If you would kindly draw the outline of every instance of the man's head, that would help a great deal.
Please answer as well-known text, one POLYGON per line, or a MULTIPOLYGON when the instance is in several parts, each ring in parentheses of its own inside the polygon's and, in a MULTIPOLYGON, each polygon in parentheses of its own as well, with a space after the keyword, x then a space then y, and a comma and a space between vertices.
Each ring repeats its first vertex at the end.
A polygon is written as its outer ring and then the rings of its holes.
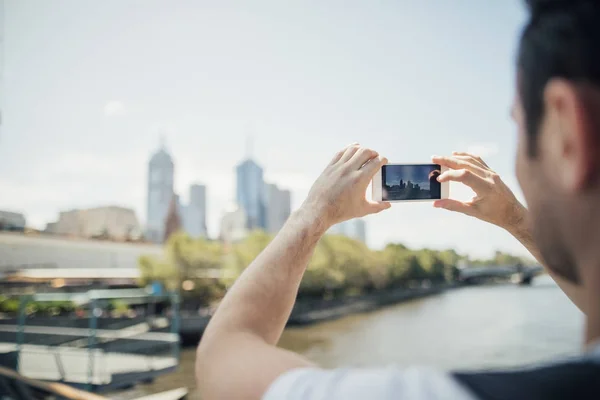
MULTIPOLYGON (((600 222, 600 0, 528 0, 530 18, 521 37, 517 69, 517 92, 512 114, 519 127, 519 143, 517 157, 517 175, 530 209, 536 241, 549 267, 560 275, 574 282, 579 282, 581 273, 576 264, 580 263, 582 249, 593 250, 593 241, 598 239, 594 230, 600 222)), ((596 254, 600 263, 600 247, 596 254)))

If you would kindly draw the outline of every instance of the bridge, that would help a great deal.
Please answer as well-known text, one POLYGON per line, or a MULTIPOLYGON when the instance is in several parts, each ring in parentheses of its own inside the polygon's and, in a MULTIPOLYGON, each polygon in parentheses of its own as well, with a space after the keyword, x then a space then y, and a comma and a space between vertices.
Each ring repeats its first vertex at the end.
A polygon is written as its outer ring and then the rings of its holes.
POLYGON ((458 280, 466 284, 475 284, 496 279, 508 279, 515 283, 522 285, 530 285, 536 276, 545 272, 541 265, 526 266, 520 265, 514 265, 512 266, 495 266, 467 267, 460 270, 458 280))

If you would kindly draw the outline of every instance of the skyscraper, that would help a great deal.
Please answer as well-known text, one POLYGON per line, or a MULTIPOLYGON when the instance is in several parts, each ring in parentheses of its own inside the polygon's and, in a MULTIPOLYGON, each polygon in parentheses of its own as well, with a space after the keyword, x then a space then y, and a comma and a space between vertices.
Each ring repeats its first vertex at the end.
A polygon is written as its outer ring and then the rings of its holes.
POLYGON ((220 233, 219 238, 226 243, 233 243, 244 239, 248 233, 246 226, 247 221, 247 217, 243 209, 234 203, 228 206, 224 212, 221 219, 220 233))
POLYGON ((330 234, 341 235, 366 243, 366 224, 364 220, 360 219, 353 219, 333 226, 328 232, 330 234))
POLYGON ((164 240, 166 218, 170 203, 174 195, 174 164, 163 144, 160 149, 151 157, 148 167, 147 217, 146 239, 156 243, 160 243, 164 240))
POLYGON ((192 237, 207 237, 206 216, 206 186, 198 184, 194 184, 190 186, 189 197, 189 204, 184 208, 183 215, 183 223, 185 231, 192 237))
POLYGON ((237 182, 237 202, 243 209, 247 218, 247 227, 249 230, 256 229, 266 229, 265 202, 265 187, 263 177, 263 169, 257 163, 249 158, 237 166, 236 170, 237 182))
POLYGON ((281 190, 274 184, 267 184, 266 187, 266 228, 267 232, 275 234, 281 229, 289 217, 291 212, 291 195, 289 190, 281 190))

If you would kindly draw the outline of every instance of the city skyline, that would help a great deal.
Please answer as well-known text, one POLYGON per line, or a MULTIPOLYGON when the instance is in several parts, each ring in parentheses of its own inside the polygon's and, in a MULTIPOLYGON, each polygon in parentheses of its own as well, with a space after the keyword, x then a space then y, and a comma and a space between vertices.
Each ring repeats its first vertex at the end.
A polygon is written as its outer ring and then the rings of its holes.
POLYGON ((272 234, 276 234, 283 226, 285 222, 289 217, 291 212, 291 192, 286 189, 281 189, 275 184, 265 181, 263 168, 252 158, 251 152, 249 152, 246 158, 236 166, 236 203, 244 210, 246 217, 246 229, 249 231, 259 229, 272 234))
MULTIPOLYGON (((181 224, 181 228, 192 237, 210 237, 207 228, 207 185, 196 183, 189 184, 189 194, 187 203, 183 202, 179 193, 174 190, 173 184, 176 174, 176 164, 173 157, 166 148, 163 137, 159 149, 152 154, 148 163, 148 180, 147 193, 146 224, 145 235, 147 240, 160 244, 165 239, 165 226, 168 213, 173 203, 181 224)), ((277 233, 291 214, 291 192, 285 189, 281 189, 275 184, 267 182, 263 179, 264 172, 258 163, 250 155, 236 166, 236 206, 241 207, 245 214, 244 231, 249 232, 255 229, 260 229, 272 234, 277 233)), ((219 232, 219 237, 223 237, 223 232, 219 232)))
POLYGON ((432 167, 430 165, 426 165, 398 166, 390 165, 385 168, 385 184, 388 186, 400 185, 401 180, 405 183, 410 181, 414 184, 418 184, 422 189, 429 190, 430 186, 429 176, 432 171, 432 167))
POLYGON ((162 243, 165 238, 166 223, 169 210, 173 203, 181 224, 181 229, 188 233, 191 237, 208 237, 206 219, 206 197, 207 189, 205 185, 195 182, 188 185, 188 203, 181 202, 181 196, 174 190, 175 168, 175 163, 173 158, 166 148, 163 138, 157 151, 152 154, 148 163, 148 183, 146 195, 147 199, 145 233, 146 240, 156 243, 162 243))
MULTIPOLYGON (((302 203, 312 184, 336 151, 354 140, 377 150, 394 163, 429 162, 432 154, 446 155, 456 150, 479 153, 522 199, 513 171, 516 131, 507 113, 514 93, 514 43, 525 15, 521 2, 480 3, 467 0, 436 4, 419 2, 355 4, 351 7, 321 3, 303 9, 276 1, 219 3, 208 9, 200 3, 183 1, 178 7, 151 0, 142 8, 126 2, 108 0, 100 3, 87 1, 43 3, 7 2, 5 7, 4 72, 0 142, 0 192, 8 194, 0 199, 0 209, 24 211, 32 226, 41 228, 61 210, 116 203, 133 207, 145 224, 146 161, 161 134, 166 134, 170 151, 178 156, 174 190, 187 202, 187 186, 197 180, 207 185, 207 223, 210 237, 217 237, 222 205, 235 200, 235 164, 244 157, 243 142, 249 134, 256 140, 255 155, 265 170, 264 180, 292 190, 292 210, 302 203)), ((389 242, 401 242, 411 247, 454 248, 463 253, 483 257, 498 249, 526 255, 526 250, 508 234, 490 225, 423 205, 397 205, 383 214, 369 217, 368 245, 379 249, 389 242)), ((451 185, 451 197, 468 199, 472 192, 458 185, 451 185)))

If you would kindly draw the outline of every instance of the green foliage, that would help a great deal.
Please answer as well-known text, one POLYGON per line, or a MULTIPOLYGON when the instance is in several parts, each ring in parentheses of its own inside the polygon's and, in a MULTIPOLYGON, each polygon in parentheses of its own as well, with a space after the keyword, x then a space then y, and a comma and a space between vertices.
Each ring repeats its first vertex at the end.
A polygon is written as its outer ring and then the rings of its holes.
POLYGON ((141 272, 139 282, 138 282, 141 286, 145 286, 155 281, 161 282, 169 290, 178 290, 178 281, 177 270, 175 264, 167 262, 163 260, 149 256, 141 256, 139 260, 139 267, 141 272))
POLYGON ((273 237, 264 232, 256 230, 252 232, 246 239, 234 245, 232 251, 233 256, 232 258, 233 262, 230 266, 234 275, 239 275, 268 245, 273 237))
POLYGON ((531 263, 531 261, 524 258, 515 256, 507 253, 504 253, 500 251, 496 251, 494 257, 490 259, 486 260, 481 260, 479 259, 470 261, 470 266, 477 267, 495 266, 504 265, 514 265, 521 264, 525 265, 531 263))
POLYGON ((0 312, 14 314, 18 313, 19 309, 19 305, 20 303, 18 298, 10 298, 3 296, 1 296, 0 301, 0 312))
POLYGON ((189 290, 182 291, 183 296, 187 298, 194 298, 204 304, 223 295, 225 286, 219 275, 223 270, 225 255, 223 247, 220 242, 213 242, 203 239, 192 239, 186 233, 178 232, 171 235, 165 247, 165 257, 161 258, 146 256, 139 257, 139 266, 141 273, 139 284, 143 286, 156 282, 162 283, 167 290, 173 291, 180 290, 184 281, 191 281, 193 287, 189 290))
POLYGON ((121 300, 115 299, 114 299, 109 302, 109 309, 120 315, 125 315, 129 310, 129 308, 128 304, 121 300))
MULTIPOLYGON (((319 242, 299 288, 299 297, 305 296, 329 298, 335 296, 354 295, 376 290, 413 286, 423 281, 434 283, 452 282, 457 276, 459 261, 467 259, 452 250, 437 251, 428 249, 412 250, 401 244, 390 244, 380 251, 372 251, 365 244, 343 236, 326 235, 319 242)), ((183 296, 205 304, 220 298, 237 277, 253 262, 272 240, 272 236, 260 231, 254 231, 243 241, 226 247, 220 242, 192 239, 184 233, 174 233, 169 239, 165 247, 165 257, 161 259, 145 256, 139 259, 141 274, 140 285, 146 285, 156 281, 163 283, 168 290, 181 290, 183 281, 192 281, 193 285, 187 282, 188 290, 183 291, 183 296)), ((513 264, 520 258, 498 252, 493 259, 476 262, 487 265, 504 263, 513 264)))
MULTIPOLYGON (((75 308, 74 303, 67 301, 51 301, 49 302, 29 302, 26 306, 25 310, 26 314, 33 314, 48 315, 52 316, 64 313, 72 312, 75 308)), ((18 297, 12 297, 0 296, 0 312, 11 314, 18 314, 19 311, 20 301, 18 297)))

